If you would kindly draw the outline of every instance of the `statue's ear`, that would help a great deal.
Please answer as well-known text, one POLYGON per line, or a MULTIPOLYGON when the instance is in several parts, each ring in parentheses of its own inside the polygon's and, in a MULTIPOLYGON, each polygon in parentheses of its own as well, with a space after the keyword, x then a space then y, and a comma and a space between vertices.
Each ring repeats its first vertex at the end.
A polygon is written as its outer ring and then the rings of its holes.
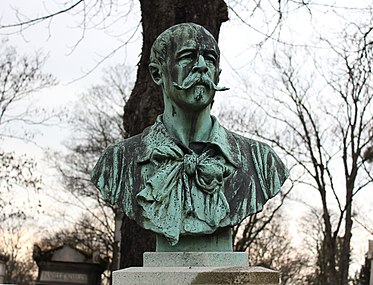
POLYGON ((149 66, 150 73, 153 80, 157 85, 161 85, 162 81, 162 75, 161 66, 158 64, 154 63, 150 63, 149 66))

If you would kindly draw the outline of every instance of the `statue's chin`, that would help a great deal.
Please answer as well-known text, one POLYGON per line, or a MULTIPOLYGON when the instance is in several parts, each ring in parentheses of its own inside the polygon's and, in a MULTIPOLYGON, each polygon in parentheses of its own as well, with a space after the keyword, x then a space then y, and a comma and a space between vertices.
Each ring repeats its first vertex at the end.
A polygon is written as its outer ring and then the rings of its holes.
POLYGON ((201 84, 198 84, 192 87, 185 90, 179 90, 175 91, 175 93, 171 95, 166 97, 181 108, 187 111, 200 111, 204 109, 210 105, 213 100, 215 92, 206 86, 201 84))
POLYGON ((204 98, 203 97, 207 95, 207 90, 205 86, 201 85, 198 85, 194 87, 194 97, 195 101, 199 102, 200 101, 204 98))

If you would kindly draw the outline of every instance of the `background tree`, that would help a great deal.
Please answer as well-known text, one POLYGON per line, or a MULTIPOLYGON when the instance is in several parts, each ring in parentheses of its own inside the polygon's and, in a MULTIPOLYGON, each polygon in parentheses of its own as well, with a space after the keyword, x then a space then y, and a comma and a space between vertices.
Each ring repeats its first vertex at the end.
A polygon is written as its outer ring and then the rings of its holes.
MULTIPOLYGON (((56 84, 55 78, 52 75, 41 71, 46 59, 41 53, 31 56, 23 56, 18 54, 15 48, 7 44, 7 41, 3 40, 0 45, 0 147, 4 138, 20 139, 28 142, 31 138, 25 134, 19 132, 24 125, 42 124, 47 122, 51 117, 45 113, 45 116, 41 115, 36 120, 33 116, 38 109, 34 106, 27 105, 25 101, 36 92, 56 84)), ((24 156, 20 157, 11 152, 5 152, 1 146, 0 151, 0 204, 1 208, 0 217, 0 221, 10 215, 15 216, 17 211, 13 205, 10 210, 9 207, 12 200, 9 198, 15 190, 18 184, 18 189, 32 188, 35 190, 40 190, 40 178, 35 173, 35 162, 31 159, 24 156)), ((20 209, 18 213, 20 215, 24 214, 20 209)), ((13 199, 17 199, 14 195, 13 199)))
MULTIPOLYGON (((58 155, 53 153, 54 160, 62 177, 62 181, 66 190, 74 196, 75 200, 69 202, 77 205, 85 214, 91 217, 90 229, 96 233, 97 242, 102 245, 103 253, 110 258, 110 265, 112 270, 118 268, 118 258, 119 238, 115 236, 115 223, 121 220, 122 215, 118 209, 106 201, 91 182, 90 174, 98 158, 108 146, 128 136, 122 125, 123 106, 132 87, 131 78, 131 70, 123 65, 119 65, 104 70, 105 75, 101 83, 93 86, 86 92, 81 95, 81 100, 76 104, 75 109, 69 116, 69 124, 74 129, 74 134, 66 145, 68 150, 67 154, 58 155)), ((81 222, 86 220, 82 220, 76 225, 84 227, 81 222)))
POLYGON ((40 53, 36 53, 34 56, 19 55, 14 47, 7 44, 7 40, 2 40, 0 47, 0 136, 1 140, 5 137, 26 140, 27 138, 14 131, 14 128, 11 128, 11 124, 16 123, 28 124, 29 125, 46 123, 50 118, 46 112, 38 116, 38 119, 35 119, 35 113, 39 111, 35 106, 26 105, 26 99, 42 89, 50 87, 56 84, 56 79, 50 74, 43 72, 42 69, 47 58, 40 53))
POLYGON ((306 272, 310 265, 309 255, 304 252, 300 253, 298 249, 293 246, 292 237, 288 230, 289 226, 287 220, 280 210, 275 209, 279 207, 271 201, 266 207, 263 212, 253 215, 246 219, 238 226, 234 227, 235 238, 234 251, 247 251, 248 253, 250 266, 262 266, 280 271, 281 281, 282 285, 290 284, 295 285, 306 284, 305 281, 310 272, 306 272), (270 219, 270 222, 266 222, 270 219))
POLYGON ((34 193, 39 191, 41 188, 41 178, 36 173, 35 167, 36 165, 33 160, 25 156, 20 157, 13 153, 1 152, 0 153, 0 222, 4 222, 8 219, 13 219, 18 218, 22 219, 27 213, 23 210, 23 206, 18 204, 14 200, 18 199, 17 195, 24 195, 28 190, 34 193))
POLYGON ((369 260, 366 256, 365 259, 364 263, 361 267, 360 271, 356 273, 356 275, 354 279, 353 280, 353 284, 356 285, 369 285, 370 280, 371 268, 371 260, 369 260))
POLYGON ((0 252, 10 257, 6 264, 6 268, 4 282, 8 284, 32 285, 35 278, 36 267, 31 257, 22 245, 28 240, 27 231, 22 227, 26 223, 26 219, 31 219, 24 214, 20 212, 14 214, 8 215, 7 220, 0 223, 0 252))
MULTIPOLYGON (((26 285, 32 284, 35 268, 34 263, 22 250, 21 246, 24 242, 22 237, 23 233, 21 225, 26 221, 33 218, 25 209, 23 198, 31 193, 35 195, 41 188, 41 179, 36 172, 36 162, 29 157, 17 155, 13 152, 5 152, 1 146, 0 156, 0 229, 2 240, 0 244, 0 250, 9 256, 6 272, 5 282, 26 285)), ((54 85, 56 81, 53 76, 42 71, 46 58, 40 53, 33 56, 25 56, 19 55, 14 47, 8 45, 7 41, 3 40, 0 45, 0 146, 5 138, 20 139, 28 142, 31 138, 28 133, 19 132, 24 125, 43 124, 51 118, 46 113, 37 119, 33 118, 38 109, 31 105, 26 105, 27 98, 44 88, 54 85)), ((32 205, 33 210, 39 205, 32 205)))
POLYGON ((320 67, 315 60, 315 69, 321 74, 320 78, 325 82, 324 90, 318 90, 313 84, 316 74, 307 75, 310 80, 305 80, 295 62, 295 56, 285 52, 285 56, 280 58, 278 52, 272 60, 278 72, 281 84, 272 90, 265 90, 272 96, 260 101, 258 106, 266 116, 266 121, 276 126, 275 135, 269 137, 263 129, 256 130, 256 135, 266 139, 289 156, 305 175, 301 182, 318 191, 323 213, 323 243, 320 248, 323 258, 319 260, 325 270, 326 282, 331 285, 347 285, 350 257, 353 216, 353 201, 356 194, 373 182, 370 167, 363 155, 372 139, 371 127, 373 122, 372 113, 372 72, 373 60, 371 52, 372 46, 372 27, 359 27, 350 34, 346 34, 339 46, 331 46, 335 56, 331 65, 320 67), (334 225, 331 216, 333 202, 337 205, 338 215, 334 225), (340 171, 335 163, 342 166, 343 184, 338 179, 340 171))

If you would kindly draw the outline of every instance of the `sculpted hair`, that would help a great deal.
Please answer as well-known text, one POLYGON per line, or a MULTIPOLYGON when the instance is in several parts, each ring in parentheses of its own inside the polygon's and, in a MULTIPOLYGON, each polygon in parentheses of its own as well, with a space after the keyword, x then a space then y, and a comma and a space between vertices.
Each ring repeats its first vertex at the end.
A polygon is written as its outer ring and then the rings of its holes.
POLYGON ((185 31, 194 31, 197 33, 202 30, 203 31, 212 38, 214 39, 213 35, 203 27, 197 24, 193 23, 183 23, 171 27, 167 29, 158 36, 154 42, 151 49, 150 59, 150 63, 162 65, 165 61, 167 56, 167 52, 169 47, 172 43, 172 39, 177 35, 182 33, 185 31))

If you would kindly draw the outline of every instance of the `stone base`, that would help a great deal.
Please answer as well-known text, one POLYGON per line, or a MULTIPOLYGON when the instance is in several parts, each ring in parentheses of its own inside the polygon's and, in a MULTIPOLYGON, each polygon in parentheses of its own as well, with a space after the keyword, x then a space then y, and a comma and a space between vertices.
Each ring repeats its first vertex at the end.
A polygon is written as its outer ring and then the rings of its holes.
POLYGON ((231 284, 254 285, 279 285, 279 276, 278 272, 260 267, 237 266, 235 267, 136 267, 120 270, 113 272, 113 285, 188 285, 192 284, 207 285, 226 285, 231 284))
POLYGON ((246 252, 145 252, 143 260, 144 260, 144 267, 212 267, 227 267, 248 266, 248 256, 246 252))
POLYGON ((112 285, 188 285, 192 284, 207 285, 226 285, 231 284, 254 285, 279 285, 279 273, 275 271, 260 267, 248 267, 248 255, 244 252, 148 252, 144 254, 144 267, 133 267, 113 272, 113 280, 112 285))

